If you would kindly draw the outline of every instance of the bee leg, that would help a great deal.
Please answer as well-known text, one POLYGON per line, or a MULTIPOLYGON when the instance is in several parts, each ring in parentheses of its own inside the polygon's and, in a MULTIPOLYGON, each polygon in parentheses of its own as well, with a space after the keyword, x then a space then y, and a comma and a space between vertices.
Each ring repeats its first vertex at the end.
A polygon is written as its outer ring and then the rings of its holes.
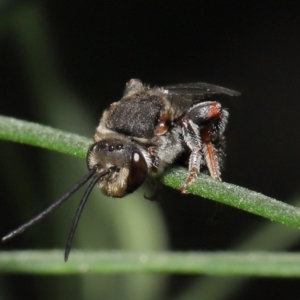
POLYGON ((159 193, 161 189, 161 185, 160 185, 159 181, 152 179, 148 179, 148 183, 149 183, 152 190, 155 190, 149 196, 145 194, 144 193, 144 198, 147 200, 154 201, 158 201, 159 199, 159 193))
POLYGON ((182 119, 182 125, 184 139, 191 152, 189 163, 189 174, 185 184, 181 187, 181 191, 185 194, 187 185, 193 182, 200 170, 201 164, 206 164, 210 174, 214 179, 221 180, 220 176, 221 172, 220 173, 223 152, 222 149, 224 146, 224 139, 222 135, 226 125, 228 116, 228 112, 222 108, 220 103, 212 101, 198 103, 192 106, 185 116, 182 119))
POLYGON ((202 150, 202 144, 201 139, 199 133, 198 126, 191 120, 185 117, 183 118, 182 119, 182 123, 183 127, 182 127, 184 139, 186 143, 191 151, 191 153, 189 159, 188 176, 185 183, 182 185, 180 189, 182 193, 188 193, 187 189, 186 189, 188 185, 194 181, 198 174, 200 170, 200 167, 202 159, 201 148, 202 150))
POLYGON ((227 122, 228 116, 228 112, 224 109, 222 109, 221 105, 217 102, 206 102, 208 107, 205 109, 207 113, 206 118, 203 122, 201 127, 200 132, 201 139, 203 143, 203 148, 202 150, 205 161, 211 177, 217 180, 221 180, 221 170, 224 153, 223 150, 225 147, 225 139, 223 135, 227 122))

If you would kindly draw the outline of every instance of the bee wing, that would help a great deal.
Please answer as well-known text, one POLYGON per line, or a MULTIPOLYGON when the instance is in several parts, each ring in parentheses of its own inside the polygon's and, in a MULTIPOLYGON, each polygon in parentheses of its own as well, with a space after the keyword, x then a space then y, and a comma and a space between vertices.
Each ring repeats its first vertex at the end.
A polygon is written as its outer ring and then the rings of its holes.
POLYGON ((205 83, 199 82, 198 83, 194 83, 180 84, 167 86, 163 87, 167 94, 174 95, 187 95, 203 97, 204 98, 211 95, 222 95, 235 96, 239 96, 240 94, 239 92, 222 87, 205 83))
POLYGON ((227 96, 239 96, 240 94, 239 92, 222 87, 205 83, 199 82, 198 83, 194 83, 178 84, 174 85, 166 86, 162 88, 164 92, 172 103, 174 103, 182 109, 185 109, 192 104, 198 102, 208 100, 214 100, 220 96, 224 95, 227 96))

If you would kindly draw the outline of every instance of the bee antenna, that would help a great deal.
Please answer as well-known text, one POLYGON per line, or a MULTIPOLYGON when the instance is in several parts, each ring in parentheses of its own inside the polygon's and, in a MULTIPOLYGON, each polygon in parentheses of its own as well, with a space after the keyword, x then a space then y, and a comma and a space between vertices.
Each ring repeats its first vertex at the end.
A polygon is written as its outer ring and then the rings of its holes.
POLYGON ((72 225, 70 229, 65 249, 64 260, 67 261, 70 253, 73 239, 79 220, 85 205, 91 192, 93 188, 99 180, 102 177, 108 174, 112 171, 116 171, 120 170, 117 167, 113 166, 96 175, 92 180, 88 186, 80 202, 75 214, 72 225))
POLYGON ((14 230, 2 238, 2 242, 4 242, 22 233, 28 228, 32 226, 41 220, 48 215, 63 203, 83 185, 94 175, 97 169, 97 166, 94 166, 90 171, 73 186, 60 198, 46 209, 39 214, 35 217, 26 223, 22 225, 18 228, 14 230))

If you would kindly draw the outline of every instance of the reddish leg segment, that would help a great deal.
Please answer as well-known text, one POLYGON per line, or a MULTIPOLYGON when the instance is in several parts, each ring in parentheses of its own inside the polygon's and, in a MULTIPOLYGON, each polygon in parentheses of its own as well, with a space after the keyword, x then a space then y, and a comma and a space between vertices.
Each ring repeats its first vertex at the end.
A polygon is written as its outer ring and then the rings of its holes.
POLYGON ((222 110, 221 104, 213 101, 208 101, 206 102, 198 103, 191 107, 187 114, 182 119, 182 127, 184 139, 191 152, 189 160, 189 173, 186 182, 181 188, 182 193, 187 193, 186 189, 187 185, 193 182, 200 170, 201 165, 206 165, 211 176, 215 179, 220 180, 220 152, 216 147, 216 143, 219 143, 227 121, 228 114, 226 110, 222 110))

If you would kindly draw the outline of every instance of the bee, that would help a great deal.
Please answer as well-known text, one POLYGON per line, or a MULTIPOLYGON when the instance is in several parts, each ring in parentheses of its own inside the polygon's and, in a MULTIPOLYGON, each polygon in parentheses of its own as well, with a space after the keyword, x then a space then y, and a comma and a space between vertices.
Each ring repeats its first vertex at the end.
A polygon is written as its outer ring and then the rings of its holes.
POLYGON ((214 179, 221 180, 221 171, 224 153, 225 140, 224 133, 228 118, 228 111, 216 100, 221 96, 240 96, 239 92, 218 86, 204 83, 193 83, 172 85, 163 87, 150 87, 144 84, 138 79, 131 79, 126 85, 123 97, 117 102, 112 103, 104 112, 94 135, 94 142, 88 149, 86 159, 89 172, 81 179, 65 194, 44 211, 37 216, 2 238, 2 242, 10 239, 21 233, 42 219, 64 202, 83 185, 91 179, 90 183, 83 196, 75 215, 65 249, 65 261, 68 259, 75 231, 84 206, 94 186, 98 185, 100 189, 105 195, 117 198, 121 198, 133 192, 141 186, 148 177, 158 178, 170 167, 178 162, 185 162, 188 166, 188 173, 185 182, 180 189, 182 193, 187 193, 187 186, 194 181, 200 171, 206 171, 214 179))

